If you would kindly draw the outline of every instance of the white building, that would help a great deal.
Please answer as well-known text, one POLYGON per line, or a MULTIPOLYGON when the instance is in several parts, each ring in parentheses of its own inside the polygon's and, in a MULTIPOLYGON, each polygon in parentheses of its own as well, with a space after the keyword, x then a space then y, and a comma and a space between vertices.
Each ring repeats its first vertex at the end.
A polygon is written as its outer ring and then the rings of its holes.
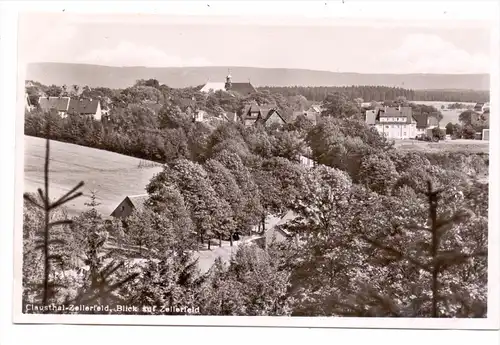
POLYGON ((366 123, 376 128, 379 133, 388 139, 404 139, 415 138, 417 134, 417 119, 412 115, 412 111, 411 107, 399 107, 397 108, 385 107, 372 110, 366 111, 366 123))

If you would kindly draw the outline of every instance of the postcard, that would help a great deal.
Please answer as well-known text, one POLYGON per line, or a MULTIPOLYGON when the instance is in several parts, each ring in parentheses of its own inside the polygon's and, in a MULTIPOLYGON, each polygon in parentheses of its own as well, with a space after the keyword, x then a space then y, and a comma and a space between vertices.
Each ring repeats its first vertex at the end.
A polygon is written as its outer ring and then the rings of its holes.
POLYGON ((478 18, 453 18, 453 2, 448 17, 412 18, 412 13, 391 18, 358 3, 362 18, 321 9, 335 4, 315 2, 302 14, 222 14, 222 1, 210 10, 197 1, 193 6, 206 12, 191 14, 60 11, 20 12, 18 19, 18 109, 15 247, 13 319, 17 323, 101 324, 490 329, 498 325, 498 217, 491 211, 499 207, 490 176, 499 164, 491 148, 498 135, 498 98, 497 21, 478 18))

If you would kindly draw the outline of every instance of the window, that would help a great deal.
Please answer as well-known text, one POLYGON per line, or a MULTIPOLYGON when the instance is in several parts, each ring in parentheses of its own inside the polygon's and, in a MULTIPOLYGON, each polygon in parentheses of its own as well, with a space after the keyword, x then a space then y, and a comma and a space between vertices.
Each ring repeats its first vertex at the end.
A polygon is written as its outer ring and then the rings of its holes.
POLYGON ((389 127, 387 124, 386 126, 385 126, 387 130, 389 127))
POLYGON ((406 134, 408 133, 404 132, 404 136, 408 135, 406 134))

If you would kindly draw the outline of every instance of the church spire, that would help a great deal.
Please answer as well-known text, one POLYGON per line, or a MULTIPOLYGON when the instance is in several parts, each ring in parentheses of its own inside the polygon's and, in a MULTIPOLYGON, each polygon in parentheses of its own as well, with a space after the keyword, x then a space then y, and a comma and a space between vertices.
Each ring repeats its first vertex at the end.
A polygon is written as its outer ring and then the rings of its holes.
POLYGON ((228 73, 226 77, 225 88, 227 92, 231 87, 232 84, 230 71, 228 68, 228 73))

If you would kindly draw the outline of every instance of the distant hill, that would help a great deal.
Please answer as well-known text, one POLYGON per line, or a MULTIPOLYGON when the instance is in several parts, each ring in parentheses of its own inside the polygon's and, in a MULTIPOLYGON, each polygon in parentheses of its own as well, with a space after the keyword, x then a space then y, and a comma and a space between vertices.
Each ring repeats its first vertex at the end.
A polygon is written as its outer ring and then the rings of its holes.
POLYGON ((251 81, 254 86, 339 86, 362 85, 378 85, 400 87, 410 89, 462 89, 489 90, 489 74, 464 74, 460 75, 440 74, 373 74, 343 73, 297 69, 273 68, 237 67, 167 67, 163 68, 141 67, 116 67, 80 64, 56 63, 35 63, 28 65, 26 76, 28 80, 38 81, 44 84, 69 85, 77 84, 81 86, 119 88, 123 88, 133 85, 137 79, 144 79, 155 78, 162 84, 177 88, 201 85, 208 81, 223 81, 229 68, 234 81, 251 81))

